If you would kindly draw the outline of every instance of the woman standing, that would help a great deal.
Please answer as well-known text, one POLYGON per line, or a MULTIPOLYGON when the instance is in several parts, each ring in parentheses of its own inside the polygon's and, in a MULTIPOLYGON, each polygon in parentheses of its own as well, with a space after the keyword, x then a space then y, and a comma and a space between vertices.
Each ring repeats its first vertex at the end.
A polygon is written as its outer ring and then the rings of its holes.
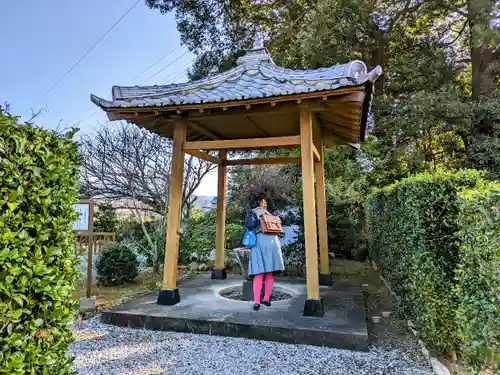
POLYGON ((276 234, 269 234, 263 233, 260 224, 260 216, 264 214, 270 214, 268 210, 268 201, 264 195, 257 198, 257 207, 249 211, 246 220, 246 226, 248 230, 254 230, 256 235, 256 244, 251 250, 248 269, 249 276, 253 276, 253 289, 254 301, 253 310, 258 311, 260 307, 262 286, 265 282, 265 288, 264 297, 262 303, 266 306, 271 306, 270 299, 274 282, 274 274, 284 271, 284 266, 279 236, 276 234))

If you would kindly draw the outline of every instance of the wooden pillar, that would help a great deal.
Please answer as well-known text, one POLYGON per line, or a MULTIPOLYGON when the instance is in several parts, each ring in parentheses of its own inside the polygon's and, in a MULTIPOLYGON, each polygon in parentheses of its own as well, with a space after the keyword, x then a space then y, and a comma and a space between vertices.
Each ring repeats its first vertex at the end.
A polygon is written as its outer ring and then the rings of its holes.
POLYGON ((182 187, 183 189, 184 157, 183 144, 185 140, 187 131, 185 122, 180 120, 174 124, 172 163, 169 193, 166 244, 164 263, 163 290, 159 292, 157 303, 161 305, 174 305, 180 301, 180 296, 176 285, 179 238, 179 233, 181 221, 182 187))
POLYGON ((325 286, 329 286, 333 285, 333 280, 329 265, 328 242, 327 220, 326 205, 325 179, 324 174, 324 158, 323 141, 321 137, 317 142, 319 147, 318 149, 320 156, 320 160, 315 163, 316 177, 317 213, 318 211, 318 233, 319 241, 320 265, 319 284, 325 286))
POLYGON ((225 268, 224 256, 225 248, 225 232, 226 210, 227 175, 227 151, 222 149, 219 153, 219 158, 221 162, 218 168, 218 182, 217 197, 216 220, 216 244, 215 265, 211 277, 213 279, 227 279, 227 274, 225 268))
POLYGON ((317 239, 316 214, 315 199, 313 140, 313 114, 309 107, 303 106, 300 110, 300 130, 301 152, 302 175, 303 191, 303 210, 306 264, 307 292, 307 297, 304 307, 304 316, 323 316, 324 312, 322 300, 320 297, 319 286, 317 239))

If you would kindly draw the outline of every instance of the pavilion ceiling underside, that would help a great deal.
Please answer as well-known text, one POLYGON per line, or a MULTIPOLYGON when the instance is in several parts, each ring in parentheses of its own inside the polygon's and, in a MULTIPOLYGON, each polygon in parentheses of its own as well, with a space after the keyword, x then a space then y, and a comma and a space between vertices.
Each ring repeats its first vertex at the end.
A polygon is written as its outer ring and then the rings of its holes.
MULTIPOLYGON (((193 112, 184 117, 188 122, 188 127, 187 141, 193 141, 276 137, 295 135, 299 135, 300 131, 299 116, 299 105, 295 103, 282 111, 278 104, 274 110, 259 112, 260 107, 269 108, 269 104, 251 108, 255 110, 240 108, 233 113, 230 109, 225 112, 193 112)), ((349 143, 359 143, 362 139, 361 134, 362 130, 361 121, 363 102, 355 101, 336 102, 332 101, 319 101, 320 107, 316 106, 314 112, 319 123, 322 127, 324 135, 333 137, 337 141, 349 143)), ((173 133, 173 123, 178 115, 170 116, 154 112, 122 116, 129 121, 163 136, 171 137, 173 133)))

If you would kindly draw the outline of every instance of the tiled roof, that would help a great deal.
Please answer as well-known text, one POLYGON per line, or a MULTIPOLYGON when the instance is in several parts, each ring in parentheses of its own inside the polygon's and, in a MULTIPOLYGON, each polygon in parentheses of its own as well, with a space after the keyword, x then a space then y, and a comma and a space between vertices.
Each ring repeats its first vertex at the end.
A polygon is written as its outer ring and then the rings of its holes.
POLYGON ((373 71, 368 72, 365 64, 359 60, 340 65, 312 70, 292 70, 276 66, 260 41, 258 39, 251 50, 238 59, 237 66, 225 72, 203 79, 189 83, 166 85, 140 86, 113 86, 112 91, 112 100, 108 101, 91 94, 91 101, 104 109, 114 108, 161 107, 226 102, 248 99, 255 99, 331 90, 353 86, 359 86, 377 79, 381 74, 381 68, 377 67, 373 71))

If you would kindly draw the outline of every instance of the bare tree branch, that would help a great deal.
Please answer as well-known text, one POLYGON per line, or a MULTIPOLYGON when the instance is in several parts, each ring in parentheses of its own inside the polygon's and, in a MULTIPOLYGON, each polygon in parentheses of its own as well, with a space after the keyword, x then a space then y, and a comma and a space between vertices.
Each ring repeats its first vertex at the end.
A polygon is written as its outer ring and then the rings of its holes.
MULTIPOLYGON (((93 135, 84 137, 80 144, 82 158, 81 189, 84 194, 91 197, 105 197, 109 199, 132 200, 140 203, 160 215, 164 215, 166 211, 170 178, 172 150, 172 141, 168 139, 139 128, 134 125, 125 123, 101 125, 93 135)), ((187 204, 201 181, 215 166, 209 162, 188 156, 185 162, 185 171, 183 201, 183 205, 187 204)))
POLYGON ((414 5, 412 0, 406 0, 406 1, 402 9, 396 13, 394 17, 390 22, 388 29, 390 31, 400 20, 404 15, 408 14, 417 10, 424 4, 424 1, 420 1, 415 4, 414 5))
POLYGON ((455 37, 451 39, 452 40, 444 43, 443 42, 443 46, 449 46, 454 44, 463 34, 465 30, 468 25, 468 20, 464 21, 462 26, 455 36, 455 37))
POLYGON ((29 118, 29 119, 25 122, 30 123, 36 118, 48 112, 48 111, 45 106, 35 111, 34 109, 30 109, 31 114, 29 118))

